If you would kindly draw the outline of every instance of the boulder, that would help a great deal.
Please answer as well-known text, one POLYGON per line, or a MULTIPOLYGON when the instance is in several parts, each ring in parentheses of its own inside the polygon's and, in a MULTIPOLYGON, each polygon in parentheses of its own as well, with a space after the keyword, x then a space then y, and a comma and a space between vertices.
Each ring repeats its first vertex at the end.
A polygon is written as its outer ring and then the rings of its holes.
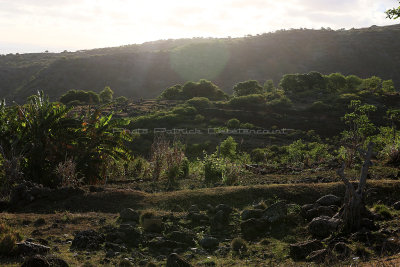
POLYGON ((74 240, 73 240, 71 245, 71 249, 84 250, 98 250, 104 242, 105 240, 104 235, 101 234, 93 230, 86 230, 84 231, 80 231, 75 233, 75 235, 74 240))
POLYGON ((168 239, 178 242, 181 242, 186 244, 190 246, 194 246, 195 244, 194 240, 195 236, 193 234, 181 231, 174 231, 167 235, 168 239))
POLYGON ((328 254, 328 250, 326 249, 320 249, 322 250, 317 250, 310 253, 306 258, 307 261, 315 262, 317 263, 321 263, 325 261, 325 259, 328 254))
POLYGON ((333 205, 340 206, 341 204, 341 198, 338 197, 334 195, 330 194, 328 195, 326 195, 318 199, 316 202, 317 203, 322 206, 329 206, 333 205))
POLYGON ((39 254, 42 255, 46 254, 50 252, 50 247, 39 244, 38 244, 31 242, 25 241, 23 242, 17 243, 17 250, 19 255, 35 255, 39 254))
POLYGON ((263 213, 263 218, 267 219, 271 224, 280 220, 287 215, 287 206, 285 202, 284 201, 280 201, 276 203, 265 209, 263 213))
POLYGON ((200 210, 197 205, 192 205, 188 210, 189 213, 200 213, 200 210))
POLYGON ((247 239, 254 239, 261 236, 263 234, 268 230, 269 225, 270 225, 268 220, 264 218, 256 219, 252 218, 241 223, 240 228, 241 226, 241 232, 244 238, 247 239))
POLYGON ((295 260, 303 260, 313 251, 323 249, 323 245, 320 241, 316 240, 309 240, 311 241, 307 241, 294 244, 290 244, 290 257, 295 260))
POLYGON ((341 221, 340 219, 336 219, 325 216, 321 216, 313 219, 308 225, 308 229, 311 234, 316 237, 320 238, 324 238, 329 236, 329 235, 337 230, 339 225, 340 225, 341 221))
POLYGON ((191 267, 192 265, 186 261, 184 260, 175 253, 173 253, 169 255, 167 259, 166 267, 191 267))
POLYGON ((264 210, 260 209, 245 209, 247 210, 243 210, 241 214, 241 219, 244 221, 253 218, 261 218, 263 214, 264 210))
POLYGON ((313 208, 308 210, 303 213, 303 217, 309 221, 317 217, 324 216, 326 216, 331 217, 335 215, 336 211, 329 206, 319 206, 318 204, 313 206, 313 208))
POLYGON ((221 211, 225 214, 230 215, 232 213, 233 209, 229 206, 225 204, 220 204, 216 206, 214 210, 215 210, 215 212, 221 211))
POLYGON ((30 257, 25 260, 21 266, 22 267, 49 267, 51 266, 49 262, 48 262, 46 258, 40 255, 36 255, 31 257, 30 257))
POLYGON ((220 231, 225 229, 228 224, 229 226, 229 213, 225 213, 223 210, 219 210, 210 220, 211 228, 212 231, 220 231))
POLYGON ((122 222, 139 222, 139 213, 134 210, 130 208, 124 208, 120 213, 120 218, 122 222))
POLYGON ((199 245, 203 248, 209 250, 216 249, 218 247, 219 243, 219 242, 216 238, 212 237, 205 237, 199 241, 199 245))
POLYGON ((333 251, 337 253, 339 257, 343 259, 348 257, 350 255, 351 251, 351 250, 347 245, 347 244, 343 242, 339 242, 335 244, 333 248, 333 251))
POLYGON ((69 264, 63 259, 56 256, 48 256, 47 259, 48 263, 49 261, 50 266, 55 267, 69 267, 69 264))

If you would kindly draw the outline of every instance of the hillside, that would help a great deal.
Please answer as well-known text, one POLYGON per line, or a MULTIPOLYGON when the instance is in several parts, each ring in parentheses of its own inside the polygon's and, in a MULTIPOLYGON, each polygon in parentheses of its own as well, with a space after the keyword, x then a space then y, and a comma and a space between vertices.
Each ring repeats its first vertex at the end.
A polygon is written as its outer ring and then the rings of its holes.
POLYGON ((232 91, 232 86, 238 82, 253 79, 263 82, 268 79, 273 79, 276 84, 285 73, 306 73, 310 71, 317 71, 325 74, 329 73, 340 72, 346 75, 353 74, 363 77, 378 76, 384 79, 393 79, 397 88, 400 86, 400 24, 383 27, 374 26, 363 29, 339 30, 285 30, 242 38, 208 39, 200 38, 158 41, 135 45, 71 52, 55 53, 4 55, 0 56, 0 97, 20 101, 41 88, 55 100, 69 89, 78 89, 99 91, 108 85, 119 95, 124 95, 129 97, 148 98, 157 96, 164 89, 174 84, 202 78, 209 79, 228 92, 232 91))

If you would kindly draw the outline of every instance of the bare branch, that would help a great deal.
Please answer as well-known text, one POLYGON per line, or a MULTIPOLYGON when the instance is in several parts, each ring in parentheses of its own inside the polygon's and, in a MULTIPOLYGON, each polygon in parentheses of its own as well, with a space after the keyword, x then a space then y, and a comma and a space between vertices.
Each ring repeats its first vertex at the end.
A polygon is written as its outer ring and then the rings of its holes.
POLYGON ((359 183, 357 191, 358 194, 362 195, 364 188, 365 187, 368 174, 369 167, 372 165, 371 160, 371 159, 373 155, 373 147, 374 145, 371 141, 368 145, 368 149, 365 156, 365 160, 361 171, 359 183))

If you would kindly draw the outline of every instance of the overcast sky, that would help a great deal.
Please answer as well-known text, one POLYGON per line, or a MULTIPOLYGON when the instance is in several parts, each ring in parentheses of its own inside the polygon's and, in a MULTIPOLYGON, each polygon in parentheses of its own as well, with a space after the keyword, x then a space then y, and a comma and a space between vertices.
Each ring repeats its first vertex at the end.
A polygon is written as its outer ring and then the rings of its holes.
POLYGON ((345 28, 347 29, 394 24, 399 21, 386 20, 384 10, 397 6, 399 1, 393 0, 268 0, 0 0, 0 54, 11 53, 42 52, 46 50, 53 52, 116 46, 170 38, 199 37, 236 37, 292 28, 313 28, 330 27, 334 29, 345 28))

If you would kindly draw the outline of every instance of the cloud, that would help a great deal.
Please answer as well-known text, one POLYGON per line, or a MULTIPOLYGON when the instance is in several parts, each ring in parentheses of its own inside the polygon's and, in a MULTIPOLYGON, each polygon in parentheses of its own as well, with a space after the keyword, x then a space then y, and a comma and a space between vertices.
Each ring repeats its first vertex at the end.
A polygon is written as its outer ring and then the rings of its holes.
POLYGON ((32 44, 32 47, 46 47, 50 50, 69 50, 109 46, 114 46, 160 39, 203 36, 210 37, 243 36, 249 34, 255 34, 287 28, 311 28, 330 27, 334 29, 358 27, 368 27, 374 24, 379 25, 394 24, 385 18, 384 10, 396 6, 396 1, 390 0, 326 0, 288 0, 284 1, 266 0, 207 0, 197 1, 175 0, 149 0, 145 1, 133 0, 65 0, 61 1, 47 0, 0 0, 0 53, 17 52, 19 47, 25 52, 29 51, 26 44, 32 44), (14 50, 4 43, 17 44, 14 50))

